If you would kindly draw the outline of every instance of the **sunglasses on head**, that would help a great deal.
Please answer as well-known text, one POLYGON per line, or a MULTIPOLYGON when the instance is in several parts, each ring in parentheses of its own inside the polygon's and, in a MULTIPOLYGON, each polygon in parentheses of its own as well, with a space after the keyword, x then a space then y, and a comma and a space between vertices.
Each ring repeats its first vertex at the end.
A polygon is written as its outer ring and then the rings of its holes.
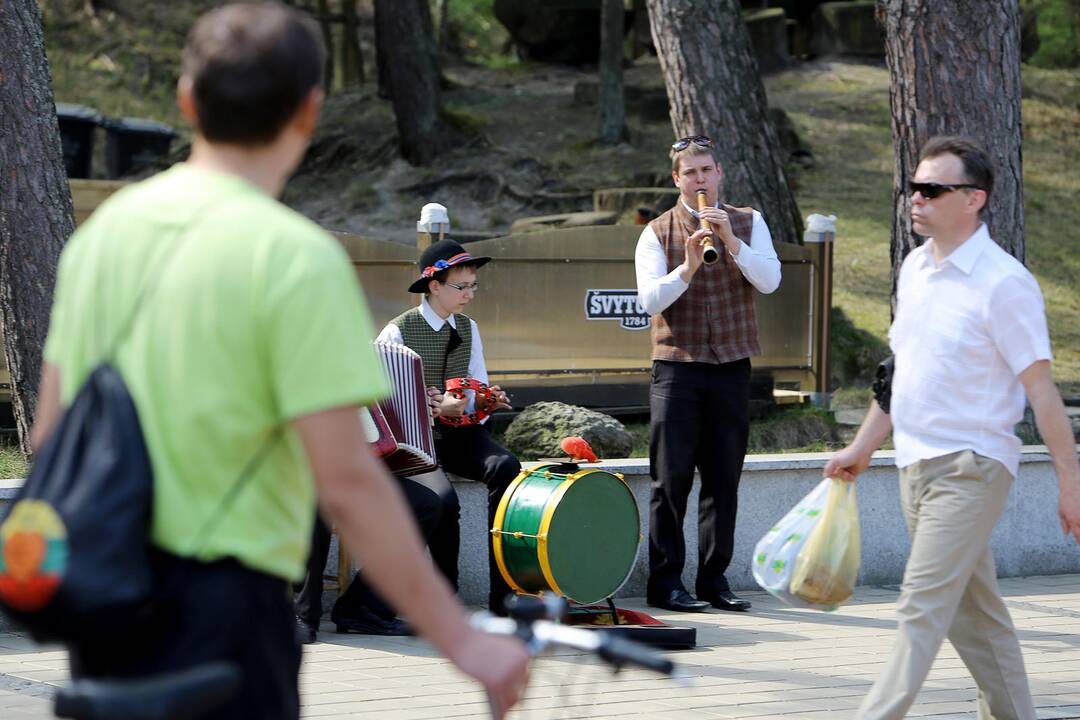
POLYGON ((909 192, 913 194, 917 192, 921 194, 924 198, 931 200, 936 198, 943 194, 960 189, 982 189, 978 186, 973 184, 945 184, 929 182, 924 183, 912 181, 908 183, 909 192))
POLYGON ((692 143, 704 148, 710 148, 714 146, 711 139, 706 136, 700 135, 682 138, 673 143, 671 147, 676 153, 684 150, 692 143))

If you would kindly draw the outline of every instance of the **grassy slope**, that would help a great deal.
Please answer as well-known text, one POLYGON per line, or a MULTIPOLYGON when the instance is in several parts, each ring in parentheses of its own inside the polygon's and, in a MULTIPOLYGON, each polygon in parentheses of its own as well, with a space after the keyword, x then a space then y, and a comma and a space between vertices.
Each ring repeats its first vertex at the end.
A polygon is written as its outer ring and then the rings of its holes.
MULTIPOLYGON (((888 73, 884 68, 823 63, 775 76, 767 80, 770 102, 785 109, 815 157, 815 167, 799 172, 797 195, 802 213, 820 212, 838 215, 834 303, 859 327, 884 340, 889 321, 889 278, 888 255, 891 226, 893 165, 888 94, 888 73)), ((1080 202, 1080 175, 1075 171, 1080 157, 1080 73, 1075 70, 1048 71, 1024 67, 1025 83, 1030 89, 1023 102, 1024 138, 1025 217, 1028 267, 1036 274, 1045 295, 1056 360, 1055 376, 1068 393, 1080 392, 1080 303, 1076 279, 1080 273, 1080 202)))

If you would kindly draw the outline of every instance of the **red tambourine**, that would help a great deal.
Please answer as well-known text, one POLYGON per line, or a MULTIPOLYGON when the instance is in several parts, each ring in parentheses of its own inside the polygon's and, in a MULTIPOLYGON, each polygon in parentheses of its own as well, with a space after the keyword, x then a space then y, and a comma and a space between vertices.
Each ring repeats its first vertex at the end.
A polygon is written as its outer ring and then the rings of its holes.
POLYGON ((486 384, 473 378, 452 378, 446 380, 446 393, 460 399, 465 397, 465 390, 471 390, 475 392, 475 410, 457 417, 449 417, 440 415, 438 419, 447 425, 456 426, 463 426, 477 424, 492 414, 497 408, 498 400, 494 391, 486 384))

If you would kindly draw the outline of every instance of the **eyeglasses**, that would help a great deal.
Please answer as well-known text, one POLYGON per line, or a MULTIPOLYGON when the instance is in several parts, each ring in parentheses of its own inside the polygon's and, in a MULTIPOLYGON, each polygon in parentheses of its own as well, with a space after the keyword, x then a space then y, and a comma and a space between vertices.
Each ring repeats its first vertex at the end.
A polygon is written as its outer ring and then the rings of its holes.
POLYGON ((480 285, 478 283, 464 284, 459 284, 447 281, 443 283, 460 291, 471 291, 475 294, 480 289, 480 285))
POLYGON ((970 184, 945 184, 929 182, 923 183, 912 181, 908 183, 909 192, 913 194, 916 192, 920 193, 925 199, 931 200, 936 198, 943 194, 959 189, 982 189, 978 185, 970 184))
POLYGON ((682 138, 671 145, 672 150, 676 152, 680 152, 686 149, 692 143, 703 148, 709 148, 713 147, 713 143, 711 139, 706 136, 699 135, 682 138))

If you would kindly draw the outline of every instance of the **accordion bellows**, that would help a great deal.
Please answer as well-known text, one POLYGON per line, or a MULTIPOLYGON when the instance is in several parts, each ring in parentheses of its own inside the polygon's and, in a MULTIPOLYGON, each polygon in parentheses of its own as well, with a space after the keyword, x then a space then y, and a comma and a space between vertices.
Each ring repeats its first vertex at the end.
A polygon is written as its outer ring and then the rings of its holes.
POLYGON ((369 442, 394 475, 407 476, 422 474, 438 468, 432 432, 432 418, 427 400, 422 363, 419 355, 404 345, 386 342, 374 342, 373 347, 384 367, 393 387, 392 394, 377 404, 361 410, 361 420, 369 442))

